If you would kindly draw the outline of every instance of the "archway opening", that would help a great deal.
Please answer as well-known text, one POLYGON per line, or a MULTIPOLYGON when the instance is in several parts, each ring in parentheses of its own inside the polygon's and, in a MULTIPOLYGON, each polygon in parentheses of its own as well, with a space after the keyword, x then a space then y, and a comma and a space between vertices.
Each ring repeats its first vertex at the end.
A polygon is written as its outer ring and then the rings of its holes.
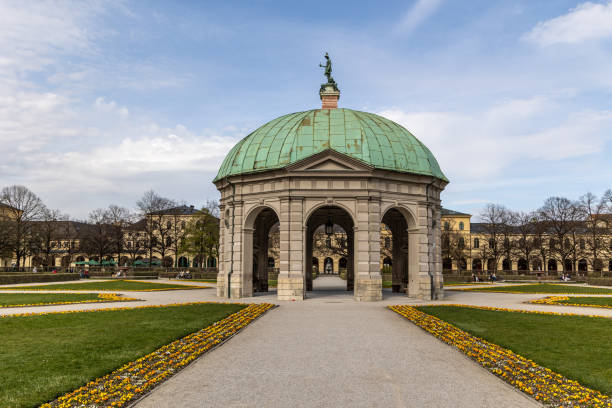
POLYGON ((336 272, 334 268, 334 263, 332 258, 330 257, 326 257, 324 261, 324 269, 323 273, 327 275, 337 274, 337 270, 336 272))
POLYGON ((269 208, 263 208, 257 215, 253 224, 252 249, 252 278, 253 292, 267 292, 269 289, 269 280, 272 279, 276 280, 276 276, 270 277, 270 271, 276 270, 275 266, 270 267, 270 258, 277 259, 279 252, 279 220, 275 212, 269 208))
POLYGON ((350 291, 354 289, 354 263, 353 244, 354 240, 353 229, 354 225, 350 214, 343 209, 336 206, 324 206, 314 211, 309 217, 306 224, 306 261, 305 280, 307 292, 313 290, 313 271, 316 267, 318 276, 329 275, 336 275, 347 282, 325 278, 325 289, 344 288, 350 291), (323 260, 321 266, 318 265, 319 259, 323 260))
POLYGON ((472 260, 472 270, 477 271, 482 271, 482 263, 481 259, 477 258, 472 260))
POLYGON ((505 258, 502 263, 502 270, 505 271, 510 271, 512 270, 511 261, 507 258, 505 258))
POLYGON ((557 271, 557 261, 554 259, 549 259, 548 262, 548 271, 557 271))
POLYGON ((189 265, 188 259, 185 257, 183 256, 178 259, 178 267, 188 267, 189 265))
MULTIPOLYGON (((396 208, 390 208, 384 215, 382 219, 381 230, 381 258, 385 259, 389 258, 391 273, 391 285, 392 292, 407 292, 409 279, 408 262, 408 246, 409 242, 408 231, 408 222, 403 214, 396 208)), ((389 281, 383 281, 383 286, 388 287, 389 281)), ((383 279, 385 274, 383 273, 383 279)))

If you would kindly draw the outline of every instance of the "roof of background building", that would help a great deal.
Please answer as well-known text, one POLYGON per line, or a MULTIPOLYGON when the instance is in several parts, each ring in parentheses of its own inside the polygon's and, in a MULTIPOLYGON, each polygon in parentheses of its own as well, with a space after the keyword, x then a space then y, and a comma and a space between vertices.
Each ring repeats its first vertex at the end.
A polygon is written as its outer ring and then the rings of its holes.
MULTIPOLYGON (((471 216, 471 214, 463 213, 445 208, 442 208, 441 211, 441 215, 460 216, 471 216)), ((473 225, 473 224, 474 223, 470 224, 473 225)))
POLYGON ((379 169, 432 176, 444 181, 448 181, 442 172, 437 161, 428 148, 407 130, 395 122, 375 114, 340 108, 341 109, 318 109, 289 114, 270 121, 247 136, 233 147, 224 160, 214 181, 233 175, 258 172, 282 168, 318 153, 330 149, 349 156, 379 169))

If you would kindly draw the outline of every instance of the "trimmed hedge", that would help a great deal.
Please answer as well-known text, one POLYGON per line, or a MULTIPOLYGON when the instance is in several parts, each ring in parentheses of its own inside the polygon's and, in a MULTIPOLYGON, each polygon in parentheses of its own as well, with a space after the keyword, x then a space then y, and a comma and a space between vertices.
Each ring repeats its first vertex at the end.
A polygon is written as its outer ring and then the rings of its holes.
POLYGON ((586 280, 589 285, 604 286, 612 286, 612 278, 608 277, 609 278, 596 278, 588 277, 586 280))
POLYGON ((37 274, 29 273, 27 274, 20 274, 0 275, 0 284, 10 284, 29 283, 52 282, 68 281, 79 280, 79 273, 68 273, 46 274, 37 274))

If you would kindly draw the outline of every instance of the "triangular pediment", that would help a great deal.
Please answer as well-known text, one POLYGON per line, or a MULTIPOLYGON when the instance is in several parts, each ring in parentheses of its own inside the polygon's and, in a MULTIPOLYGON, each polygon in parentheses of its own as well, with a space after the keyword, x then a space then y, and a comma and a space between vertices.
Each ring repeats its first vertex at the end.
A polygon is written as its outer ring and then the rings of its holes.
POLYGON ((328 148, 327 150, 320 152, 299 161, 287 167, 287 170, 294 171, 311 171, 315 172, 320 171, 370 171, 374 168, 366 163, 347 155, 328 148))

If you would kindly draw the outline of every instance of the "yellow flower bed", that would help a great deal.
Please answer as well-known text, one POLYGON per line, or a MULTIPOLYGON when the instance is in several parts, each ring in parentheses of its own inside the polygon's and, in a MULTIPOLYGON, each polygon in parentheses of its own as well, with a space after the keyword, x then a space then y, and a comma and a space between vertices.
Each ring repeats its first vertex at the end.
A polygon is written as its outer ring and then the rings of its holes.
POLYGON ((540 299, 533 300, 526 303, 562 306, 590 307, 601 308, 612 308, 612 306, 608 305, 587 304, 569 303, 564 303, 562 302, 567 301, 571 298, 568 296, 550 296, 540 299))
MULTIPOLYGON (((124 407, 174 374, 204 353, 223 342, 276 305, 270 304, 250 304, 245 308, 199 331, 168 344, 149 354, 137 360, 128 363, 118 369, 48 403, 41 405, 41 408, 88 407, 124 407)), ((213 302, 196 302, 185 304, 215 303, 213 302)))
POLYGON ((103 303, 107 302, 128 301, 138 301, 141 299, 123 297, 117 293, 98 293, 98 299, 84 300, 65 301, 57 302, 47 302, 27 304, 0 305, 0 308, 27 307, 37 306, 60 305, 70 304, 93 303, 103 303))
MULTIPOLYGON (((612 399, 598 391, 585 387, 576 382, 537 364, 532 361, 509 350, 472 335, 436 317, 427 314, 407 305, 389 306, 390 309, 406 318, 444 342, 456 348, 489 371, 547 406, 553 407, 612 408, 612 399)), ((508 310, 495 308, 473 307, 488 310, 508 310)), ((464 305, 452 305, 462 307, 464 305)))

